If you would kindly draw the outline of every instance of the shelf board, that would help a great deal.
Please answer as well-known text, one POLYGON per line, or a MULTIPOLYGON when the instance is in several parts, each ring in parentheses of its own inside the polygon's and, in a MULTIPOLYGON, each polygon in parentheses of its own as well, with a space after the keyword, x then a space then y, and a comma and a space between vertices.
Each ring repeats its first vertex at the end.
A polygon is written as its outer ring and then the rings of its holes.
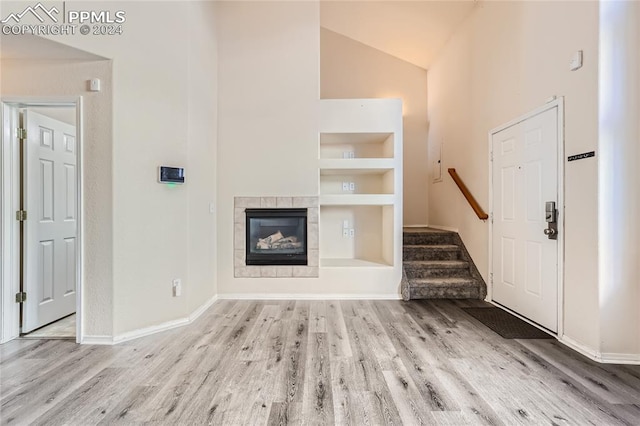
POLYGON ((382 260, 369 260, 353 258, 320 258, 320 267, 385 267, 393 267, 382 260))
POLYGON ((382 144, 390 136, 394 133, 366 133, 362 132, 344 133, 326 133, 322 132, 320 135, 320 145, 345 144, 382 144))
POLYGON ((393 170, 395 165, 395 160, 390 158, 377 158, 373 159, 367 158, 360 158, 356 159, 320 159, 319 161, 320 175, 335 174, 381 174, 393 170))
POLYGON ((328 194, 324 195, 320 195, 320 206, 341 205, 394 205, 396 196, 393 194, 328 194))

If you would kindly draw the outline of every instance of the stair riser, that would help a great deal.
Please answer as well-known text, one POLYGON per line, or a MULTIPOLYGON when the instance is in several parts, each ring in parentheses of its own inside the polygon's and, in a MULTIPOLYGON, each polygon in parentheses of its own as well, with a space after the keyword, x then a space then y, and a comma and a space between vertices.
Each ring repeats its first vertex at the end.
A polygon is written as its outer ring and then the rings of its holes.
POLYGON ((460 260, 460 249, 449 249, 433 248, 415 247, 407 246, 403 248, 403 260, 407 261, 418 260, 460 260))
POLYGON ((477 286, 466 288, 441 288, 419 287, 411 287, 410 290, 411 299, 481 299, 480 291, 477 286))
POLYGON ((404 233, 403 236, 403 245, 425 245, 448 244, 455 244, 454 239, 454 235, 449 233, 442 233, 444 234, 436 233, 404 233))
POLYGON ((421 268, 419 267, 405 267, 405 271, 408 278, 433 278, 452 277, 459 278, 466 277, 471 278, 468 267, 464 268, 448 268, 426 267, 421 268))

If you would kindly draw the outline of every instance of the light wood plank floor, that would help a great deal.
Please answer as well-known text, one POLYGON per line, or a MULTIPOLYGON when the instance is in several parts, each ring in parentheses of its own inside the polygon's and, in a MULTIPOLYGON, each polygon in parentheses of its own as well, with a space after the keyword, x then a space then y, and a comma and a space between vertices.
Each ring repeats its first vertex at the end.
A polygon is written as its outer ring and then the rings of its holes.
POLYGON ((562 346, 554 340, 507 341, 483 326, 459 308, 484 303, 473 301, 219 301, 192 325, 114 346, 80 346, 65 340, 16 340, 0 346, 0 415, 2 424, 84 425, 101 424, 235 425, 246 424, 395 424, 592 425, 640 424, 640 367, 599 365, 562 346))
POLYGON ((34 338, 41 339, 39 338, 52 339, 59 338, 75 340, 76 332, 76 315, 72 314, 46 326, 36 330, 22 337, 31 339, 34 338))

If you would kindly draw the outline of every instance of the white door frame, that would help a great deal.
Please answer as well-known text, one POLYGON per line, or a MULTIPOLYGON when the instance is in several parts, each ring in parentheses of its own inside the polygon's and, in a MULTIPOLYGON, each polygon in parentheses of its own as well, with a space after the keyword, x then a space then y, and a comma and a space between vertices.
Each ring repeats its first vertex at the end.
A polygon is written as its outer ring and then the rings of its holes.
POLYGON ((81 343, 83 336, 82 320, 83 316, 83 264, 84 238, 83 227, 84 221, 83 185, 83 98, 79 97, 2 97, 0 113, 2 127, 0 154, 0 171, 2 178, 0 213, 0 232, 1 238, 0 257, 2 261, 2 272, 0 276, 0 316, 3 325, 0 329, 0 344, 20 336, 19 304, 15 303, 15 295, 19 290, 19 281, 20 239, 19 223, 15 218, 15 213, 19 208, 20 161, 16 133, 18 122, 17 108, 42 107, 76 107, 77 173, 76 179, 77 189, 77 234, 78 248, 76 255, 76 342, 81 343))
POLYGON ((489 203, 490 209, 488 258, 489 264, 489 285, 487 289, 487 296, 485 300, 513 314, 538 328, 548 331, 537 324, 509 309, 492 301, 493 285, 493 203, 494 199, 493 188, 493 135, 535 116, 557 107, 557 127, 558 147, 557 181, 558 193, 557 208, 559 213, 558 228, 558 326, 557 338, 562 338, 564 326, 563 320, 564 316, 563 308, 564 304, 564 225, 565 213, 564 190, 564 97, 558 97, 552 101, 505 124, 491 130, 488 135, 489 153, 489 203))

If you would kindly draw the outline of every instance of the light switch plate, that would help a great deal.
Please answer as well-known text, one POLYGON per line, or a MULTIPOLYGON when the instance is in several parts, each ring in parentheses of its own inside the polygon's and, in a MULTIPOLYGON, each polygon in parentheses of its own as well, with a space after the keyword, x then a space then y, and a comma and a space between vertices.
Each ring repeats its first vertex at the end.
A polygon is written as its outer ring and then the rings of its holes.
POLYGON ((576 52, 575 52, 571 59, 570 64, 570 69, 571 71, 575 71, 579 69, 583 66, 583 52, 584 51, 580 50, 576 52))
POLYGON ((176 297, 180 297, 182 293, 182 286, 181 279, 174 279, 172 283, 173 287, 173 296, 176 297))

